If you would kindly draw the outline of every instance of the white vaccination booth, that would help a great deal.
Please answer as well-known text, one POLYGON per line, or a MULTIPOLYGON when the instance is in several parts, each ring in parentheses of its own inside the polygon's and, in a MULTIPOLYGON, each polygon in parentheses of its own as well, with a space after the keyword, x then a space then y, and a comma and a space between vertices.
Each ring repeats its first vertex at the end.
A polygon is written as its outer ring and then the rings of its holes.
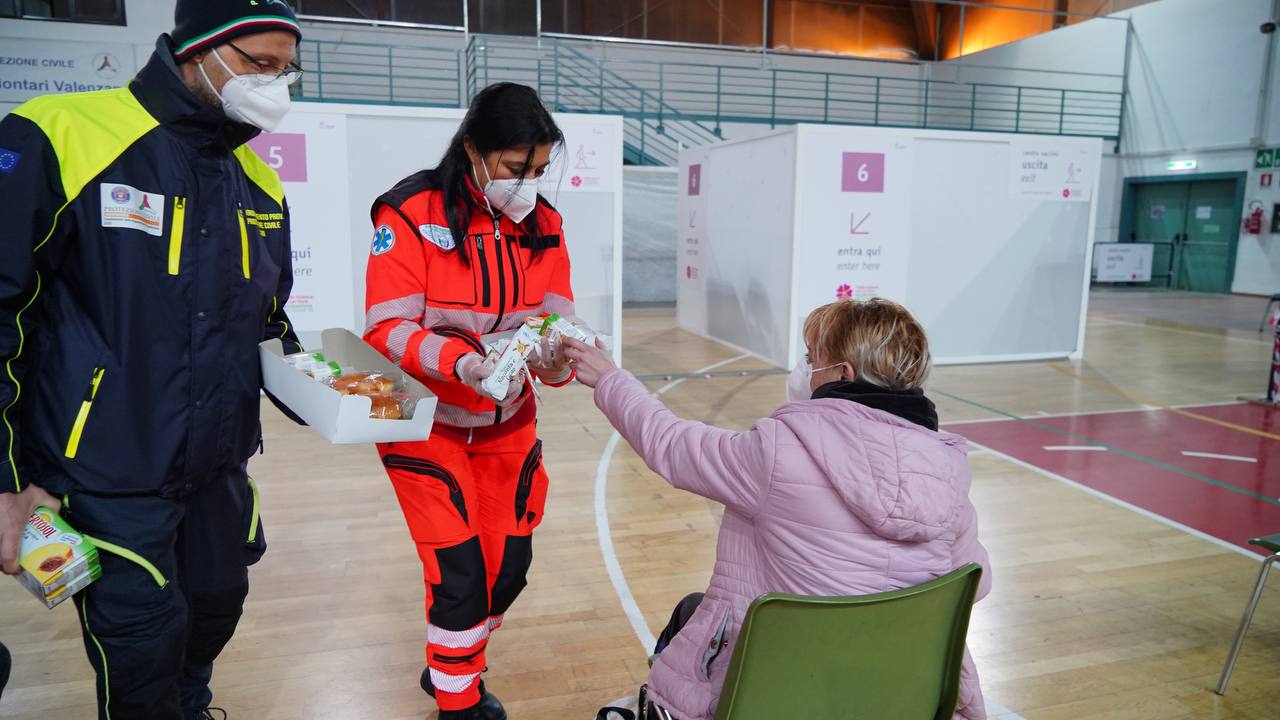
POLYGON ((684 150, 680 159, 677 303, 680 326, 790 368, 804 355, 802 324, 810 310, 838 299, 881 296, 903 303, 925 326, 936 363, 974 363, 1078 357, 1082 352, 1102 141, 1089 138, 800 124, 759 138, 684 150))
MULTIPOLYGON (((322 103, 295 103, 281 127, 252 141, 252 148, 281 174, 290 208, 295 281, 287 312, 307 347, 317 346, 323 329, 342 328, 363 333, 365 272, 373 233, 369 210, 375 198, 412 173, 436 165, 463 118, 465 110, 322 103)), ((612 337, 615 357, 621 355, 622 261, 622 117, 556 113, 555 120, 566 136, 539 190, 563 214, 578 315, 598 331, 612 337)))

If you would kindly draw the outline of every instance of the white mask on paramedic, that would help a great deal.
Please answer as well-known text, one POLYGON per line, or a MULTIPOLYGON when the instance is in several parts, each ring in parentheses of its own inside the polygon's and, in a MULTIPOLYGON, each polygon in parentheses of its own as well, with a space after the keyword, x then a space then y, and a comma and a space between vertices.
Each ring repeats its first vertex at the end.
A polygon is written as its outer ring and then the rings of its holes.
POLYGON ((482 162, 487 182, 483 184, 483 193, 491 215, 497 209, 518 225, 536 208, 538 189, 538 182, 519 178, 504 180, 495 180, 491 178, 486 165, 482 162))
POLYGON ((221 101, 225 114, 231 119, 257 127, 268 132, 275 130, 289 110, 291 103, 288 79, 283 76, 264 81, 256 75, 238 75, 223 61, 216 47, 211 53, 231 76, 220 92, 213 85, 203 65, 198 66, 206 82, 221 101))

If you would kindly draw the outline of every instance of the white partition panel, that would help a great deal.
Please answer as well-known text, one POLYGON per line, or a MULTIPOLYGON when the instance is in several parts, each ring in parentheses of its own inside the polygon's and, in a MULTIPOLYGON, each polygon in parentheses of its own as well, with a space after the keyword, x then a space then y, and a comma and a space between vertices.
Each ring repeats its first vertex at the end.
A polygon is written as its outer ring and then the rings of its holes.
POLYGON ((793 179, 794 135, 785 133, 713 149, 702 171, 702 182, 707 186, 705 219, 709 231, 703 257, 706 317, 705 334, 771 358, 785 353, 789 340, 789 287, 777 279, 788 276, 791 268, 790 239, 794 214, 793 179))
MULTIPOLYGON (((363 331, 364 276, 372 230, 369 211, 375 198, 412 173, 435 166, 465 113, 461 110, 355 105, 297 103, 280 130, 255 141, 255 149, 280 169, 294 213, 295 297, 305 301, 290 303, 291 315, 306 341, 314 341, 322 329, 336 326, 363 331), (343 309, 315 299, 343 297, 343 309), (306 173, 289 172, 289 163, 305 163, 306 173), (271 160, 271 147, 284 148, 281 160, 271 160), (336 146, 332 135, 339 132, 344 136, 336 146), (318 133, 325 133, 326 144, 317 143, 318 133)), ((555 118, 565 134, 565 145, 559 149, 539 191, 563 214, 579 315, 602 332, 614 336, 616 355, 621 349, 622 121, 616 116, 557 114, 555 118)))
POLYGON ((679 215, 682 266, 677 282, 680 325, 749 351, 782 366, 792 366, 804 352, 800 327, 813 308, 841 298, 887 297, 905 304, 927 327, 937 363, 1025 360, 1074 356, 1083 351, 1084 321, 1101 144, 1095 139, 857 127, 801 126, 760 138, 682 152, 679 215))
MULTIPOLYGON (((1023 137, 990 136, 964 139, 918 138, 915 168, 916 205, 912 217, 913 262, 907 289, 907 306, 924 323, 939 363, 1065 358, 1082 351, 1095 203, 1093 188, 1083 202, 1010 196, 1011 152, 1030 141, 1023 137)), ((1091 158, 1095 185, 1102 141, 1089 139, 1038 138, 1046 146, 1072 149, 1091 158)))

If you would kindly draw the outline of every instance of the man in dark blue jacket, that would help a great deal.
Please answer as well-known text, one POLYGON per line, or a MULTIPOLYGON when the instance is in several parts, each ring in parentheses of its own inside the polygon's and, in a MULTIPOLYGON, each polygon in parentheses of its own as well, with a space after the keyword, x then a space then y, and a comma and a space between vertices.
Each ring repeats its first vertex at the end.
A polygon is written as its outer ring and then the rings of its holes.
POLYGON ((288 351, 300 350, 284 310, 292 284, 288 210, 279 178, 244 144, 263 129, 273 129, 289 107, 288 85, 302 73, 293 60, 301 34, 292 10, 281 0, 178 0, 174 33, 161 37, 149 62, 126 89, 35 98, 0 121, 0 370, 0 566, 14 574, 22 525, 37 504, 57 508, 101 549, 102 578, 76 597, 87 653, 97 673, 99 718, 161 720, 208 717, 212 663, 234 632, 248 588, 248 568, 265 550, 256 491, 244 468, 261 443, 259 342, 281 337, 288 351))

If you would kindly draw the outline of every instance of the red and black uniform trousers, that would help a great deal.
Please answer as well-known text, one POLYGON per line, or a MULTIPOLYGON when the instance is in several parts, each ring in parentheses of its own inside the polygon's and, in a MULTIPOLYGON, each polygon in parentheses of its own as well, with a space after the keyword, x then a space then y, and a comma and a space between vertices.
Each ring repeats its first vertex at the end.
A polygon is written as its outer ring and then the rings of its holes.
POLYGON ((426 660, 440 709, 465 709, 479 701, 480 674, 486 667, 486 648, 491 634, 502 625, 503 617, 524 588, 533 556, 531 534, 542 520, 549 481, 542 462, 542 444, 536 438, 534 422, 517 429, 469 438, 438 430, 428 442, 380 445, 381 457, 401 505, 425 572, 427 629, 426 660))

